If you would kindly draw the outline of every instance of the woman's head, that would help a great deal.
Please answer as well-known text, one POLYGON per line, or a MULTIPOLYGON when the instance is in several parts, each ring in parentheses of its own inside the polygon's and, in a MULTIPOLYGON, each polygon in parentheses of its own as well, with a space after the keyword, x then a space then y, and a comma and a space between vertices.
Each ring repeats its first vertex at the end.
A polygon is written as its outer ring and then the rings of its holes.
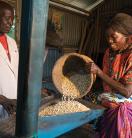
POLYGON ((110 45, 113 50, 122 50, 126 48, 128 44, 129 41, 127 40, 132 39, 129 37, 132 37, 132 16, 129 15, 124 13, 118 13, 109 23, 107 27, 107 32, 106 30, 107 36, 107 38, 110 45))
POLYGON ((14 15, 14 10, 12 6, 7 3, 6 3, 2 1, 0 1, 0 31, 1 35, 3 33, 8 33, 10 30, 13 23, 14 15))

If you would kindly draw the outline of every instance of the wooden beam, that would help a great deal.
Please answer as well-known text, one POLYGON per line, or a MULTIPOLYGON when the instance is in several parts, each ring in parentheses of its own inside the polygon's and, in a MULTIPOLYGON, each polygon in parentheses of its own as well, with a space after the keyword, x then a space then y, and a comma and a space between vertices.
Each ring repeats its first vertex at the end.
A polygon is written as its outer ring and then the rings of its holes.
POLYGON ((15 136, 19 138, 37 138, 38 124, 38 115, 40 103, 40 96, 42 84, 43 64, 44 55, 45 47, 45 42, 47 26, 48 10, 49 5, 48 0, 22 0, 22 9, 21 24, 20 45, 20 56, 19 65, 18 86, 18 93, 17 104, 16 125, 16 131, 15 136))

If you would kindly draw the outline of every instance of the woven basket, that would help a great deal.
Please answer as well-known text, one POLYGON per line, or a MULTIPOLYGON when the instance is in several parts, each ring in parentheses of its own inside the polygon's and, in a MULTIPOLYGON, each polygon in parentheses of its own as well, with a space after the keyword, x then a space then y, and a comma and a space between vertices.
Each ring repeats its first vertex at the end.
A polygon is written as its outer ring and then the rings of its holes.
POLYGON ((76 53, 69 53, 64 55, 57 60, 53 68, 52 73, 52 79, 54 84, 57 89, 61 94, 65 95, 64 93, 64 89, 62 87, 64 83, 63 79, 64 81, 65 77, 68 81, 66 85, 67 85, 67 87, 66 89, 70 89, 68 87, 69 87, 68 83, 70 83, 70 87, 72 87, 77 88, 68 92, 66 96, 72 96, 72 94, 73 92, 76 96, 76 98, 80 98, 86 95, 90 90, 92 86, 96 76, 95 76, 92 74, 88 74, 85 69, 85 64, 89 62, 92 62, 92 60, 88 57, 87 56, 76 53), (74 77, 76 74, 80 74, 81 77, 83 75, 86 81, 88 80, 90 82, 85 84, 83 79, 77 81, 77 83, 72 80, 72 84, 70 79, 73 75, 74 73, 74 77), (83 86, 83 90, 81 90, 79 85, 83 85, 81 87, 83 86), (85 77, 84 75, 87 75, 89 77, 85 77))

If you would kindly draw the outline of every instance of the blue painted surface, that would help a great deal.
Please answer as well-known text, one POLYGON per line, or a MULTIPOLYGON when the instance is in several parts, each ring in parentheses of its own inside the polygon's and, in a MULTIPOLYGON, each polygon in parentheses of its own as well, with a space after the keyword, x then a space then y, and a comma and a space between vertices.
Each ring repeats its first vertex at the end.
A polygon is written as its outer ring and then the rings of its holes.
POLYGON ((97 118, 103 114, 104 110, 103 109, 99 109, 97 110, 92 110, 85 112, 80 112, 68 114, 61 115, 49 116, 43 117, 39 117, 39 125, 38 134, 38 138, 54 138, 63 134, 69 131, 81 126, 82 125, 87 123, 96 118, 97 118))
POLYGON ((22 0, 22 6, 21 27, 21 34, 20 45, 19 56, 20 54, 19 63, 18 84, 18 88, 17 105, 15 135, 16 137, 27 138, 32 137, 37 138, 38 115, 38 114, 40 103, 41 89, 42 83, 43 65, 43 61, 44 57, 46 32, 47 28, 48 9, 49 5, 49 1, 47 0, 22 0))

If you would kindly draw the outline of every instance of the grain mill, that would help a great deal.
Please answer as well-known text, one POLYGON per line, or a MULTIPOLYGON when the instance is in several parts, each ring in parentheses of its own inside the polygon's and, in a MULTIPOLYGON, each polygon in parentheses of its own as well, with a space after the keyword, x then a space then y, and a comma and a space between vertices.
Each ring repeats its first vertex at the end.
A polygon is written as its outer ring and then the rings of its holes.
POLYGON ((93 61, 88 57, 87 56, 75 53, 70 53, 64 55, 57 60, 55 64, 52 72, 52 76, 53 82, 61 96, 58 100, 55 101, 50 105, 42 107, 39 114, 39 119, 44 123, 46 127, 44 128, 40 128, 39 130, 39 134, 46 137, 55 137, 65 133, 86 123, 98 117, 103 113, 103 109, 102 109, 98 106, 96 106, 92 104, 87 101, 82 100, 82 97, 86 95, 90 90, 91 89, 93 84, 96 77, 96 76, 92 74, 88 74, 85 68, 85 64, 93 61))

